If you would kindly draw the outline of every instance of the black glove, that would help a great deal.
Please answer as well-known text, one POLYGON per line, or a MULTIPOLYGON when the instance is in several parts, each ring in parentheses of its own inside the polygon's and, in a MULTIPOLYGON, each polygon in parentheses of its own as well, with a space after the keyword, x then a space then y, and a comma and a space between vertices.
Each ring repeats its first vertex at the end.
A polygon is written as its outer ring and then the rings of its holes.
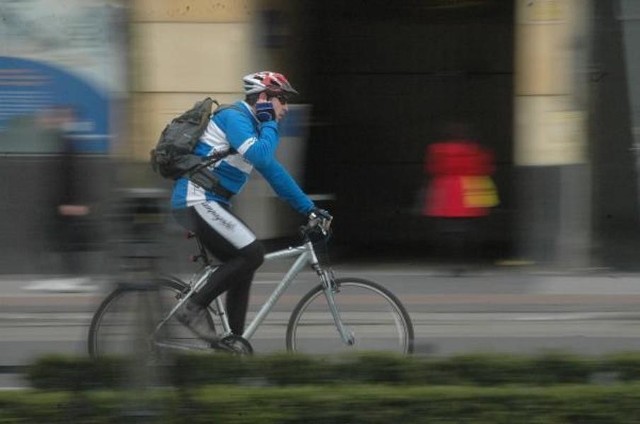
POLYGON ((326 210, 315 207, 311 209, 311 210, 308 214, 308 218, 310 221, 314 219, 318 219, 330 221, 333 219, 332 215, 326 210))
POLYGON ((331 224, 333 217, 326 210, 314 207, 307 212, 308 222, 306 226, 301 227, 302 233, 307 237, 313 240, 319 236, 321 240, 329 235, 331 224))
POLYGON ((272 102, 259 102, 255 104, 256 115, 257 119, 261 122, 267 122, 275 119, 275 113, 272 102))

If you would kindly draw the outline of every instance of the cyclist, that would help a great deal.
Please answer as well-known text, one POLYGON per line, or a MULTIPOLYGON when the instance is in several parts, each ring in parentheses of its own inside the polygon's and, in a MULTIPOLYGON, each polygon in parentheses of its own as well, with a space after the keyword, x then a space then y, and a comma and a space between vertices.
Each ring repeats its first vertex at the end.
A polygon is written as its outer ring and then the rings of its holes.
POLYGON ((192 295, 176 313, 176 318, 200 337, 213 342, 217 340, 216 334, 207 323, 205 308, 218 296, 226 292, 226 305, 231 331, 240 336, 244 330, 251 283, 256 269, 263 263, 264 247, 249 227, 231 211, 231 198, 242 190, 254 167, 263 176, 280 198, 286 201, 297 211, 310 219, 331 220, 331 215, 325 210, 317 208, 276 158, 275 153, 279 142, 278 123, 287 114, 289 98, 298 93, 281 73, 263 71, 243 76, 245 99, 213 115, 205 131, 196 146, 195 153, 204 157, 231 149, 232 153, 208 169, 219 182, 215 189, 206 191, 186 178, 177 179, 172 194, 172 207, 175 218, 183 226, 197 235, 209 252, 223 262, 202 288, 192 295))

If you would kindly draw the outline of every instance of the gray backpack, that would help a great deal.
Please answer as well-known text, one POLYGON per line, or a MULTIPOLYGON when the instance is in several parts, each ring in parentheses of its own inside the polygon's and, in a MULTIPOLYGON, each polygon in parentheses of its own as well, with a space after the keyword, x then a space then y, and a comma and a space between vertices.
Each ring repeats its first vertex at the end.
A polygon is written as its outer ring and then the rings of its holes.
POLYGON ((217 185, 217 181, 205 168, 232 153, 232 151, 221 152, 209 157, 203 157, 193 154, 193 149, 205 130, 211 117, 213 104, 217 106, 214 114, 224 109, 236 106, 230 105, 220 106, 217 101, 208 97, 195 103, 193 107, 173 119, 163 130, 155 147, 150 153, 150 160, 152 169, 163 177, 174 180, 185 176, 205 189, 210 190, 217 185))

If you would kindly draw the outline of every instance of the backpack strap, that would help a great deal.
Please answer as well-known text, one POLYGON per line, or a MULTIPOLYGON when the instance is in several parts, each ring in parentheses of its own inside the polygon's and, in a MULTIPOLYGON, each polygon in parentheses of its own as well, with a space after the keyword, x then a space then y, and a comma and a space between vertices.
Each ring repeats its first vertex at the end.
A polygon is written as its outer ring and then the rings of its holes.
MULTIPOLYGON (((194 168, 186 175, 188 179, 207 190, 215 193, 228 200, 235 194, 221 186, 216 178, 208 172, 205 171, 206 169, 229 155, 237 153, 232 147, 231 149, 221 152, 217 152, 203 160, 201 164, 194 168)), ((244 109, 234 104, 224 104, 219 106, 210 114, 210 119, 216 114, 227 109, 234 109, 240 112, 244 113, 244 109)))
MULTIPOLYGON (((236 104, 222 104, 217 107, 213 112, 211 116, 213 117, 216 114, 224 110, 229 109, 233 109, 246 115, 247 114, 247 110, 243 107, 239 106, 236 104)), ((252 123, 255 130, 258 131, 258 125, 255 120, 256 119, 251 119, 252 123)))

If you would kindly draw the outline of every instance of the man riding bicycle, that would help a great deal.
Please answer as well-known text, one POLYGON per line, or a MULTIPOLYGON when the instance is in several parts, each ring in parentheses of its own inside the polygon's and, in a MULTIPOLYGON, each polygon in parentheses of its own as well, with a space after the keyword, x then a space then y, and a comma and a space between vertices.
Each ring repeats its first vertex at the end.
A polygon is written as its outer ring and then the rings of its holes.
POLYGON ((331 221, 331 215, 327 211, 317 208, 277 159, 275 154, 279 141, 278 123, 287 114, 289 98, 298 93, 281 73, 264 71, 243 76, 245 99, 212 115, 207 127, 194 149, 195 154, 205 157, 229 150, 233 152, 207 170, 220 182, 215 188, 208 192, 185 177, 178 179, 174 186, 171 202, 174 216, 180 224, 197 235, 207 250, 222 262, 203 287, 186 301, 175 314, 176 318, 201 338, 214 342, 218 339, 206 319, 206 307, 217 297, 226 291, 226 305, 231 331, 240 336, 244 330, 251 284, 256 269, 263 263, 264 247, 249 227, 231 211, 231 198, 242 190, 254 167, 264 177, 279 197, 289 203, 291 207, 309 219, 331 221))

